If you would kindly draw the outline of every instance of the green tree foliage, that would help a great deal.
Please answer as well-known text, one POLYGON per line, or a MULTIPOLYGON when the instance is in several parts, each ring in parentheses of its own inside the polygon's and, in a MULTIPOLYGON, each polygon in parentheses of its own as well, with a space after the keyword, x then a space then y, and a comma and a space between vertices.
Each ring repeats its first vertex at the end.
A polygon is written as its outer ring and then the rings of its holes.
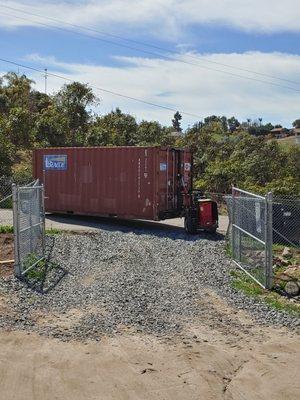
POLYGON ((13 164, 14 159, 13 156, 13 147, 11 143, 6 137, 4 133, 4 129, 2 129, 3 120, 1 118, 0 120, 0 176, 9 176, 11 172, 11 168, 13 164))
POLYGON ((64 85, 60 91, 54 96, 53 100, 56 110, 62 114, 67 123, 66 140, 66 145, 75 146, 83 145, 85 142, 88 129, 88 125, 90 121, 91 114, 88 110, 88 107, 90 107, 96 102, 96 98, 91 88, 87 85, 76 82, 70 84, 64 85))
MULTIPOLYGON (((179 112, 175 113, 171 126, 163 126, 157 121, 142 121, 138 123, 134 117, 123 112, 118 108, 105 115, 93 115, 92 108, 97 104, 98 100, 89 86, 76 82, 63 86, 59 92, 50 96, 34 90, 34 83, 24 75, 9 73, 0 78, 0 176, 12 174, 23 179, 31 174, 30 150, 36 147, 63 146, 144 146, 163 145, 183 147, 188 145, 194 152, 194 178, 197 187, 203 190, 226 193, 230 190, 232 184, 260 193, 272 190, 276 193, 300 195, 300 147, 295 145, 287 148, 279 146, 277 142, 265 139, 273 127, 271 123, 263 124, 262 119, 239 122, 234 116, 230 118, 213 115, 207 117, 182 133, 181 123, 182 117, 179 112)), ((300 126, 300 119, 293 122, 295 128, 300 126)))
POLYGON ((117 109, 104 116, 98 117, 96 119, 91 125, 89 129, 89 134, 87 140, 87 144, 91 146, 132 146, 136 144, 137 129, 138 127, 137 123, 134 117, 128 114, 124 114, 118 107, 117 109))
POLYGON ((159 122, 155 121, 142 121, 138 126, 136 135, 136 139, 135 141, 136 145, 147 146, 152 146, 165 145, 174 146, 179 136, 175 134, 171 127, 163 127, 159 122))
POLYGON ((7 106, 7 110, 10 108, 17 108, 17 107, 29 109, 30 110, 32 105, 31 100, 31 94, 33 81, 29 79, 24 75, 20 76, 13 72, 5 74, 2 80, 2 92, 6 98, 7 106))
POLYGON ((231 131, 229 132, 233 132, 236 131, 239 126, 240 126, 240 123, 234 116, 232 117, 227 120, 228 128, 231 131))
POLYGON ((143 120, 139 125, 137 131, 136 138, 136 142, 140 145, 158 145, 162 143, 165 138, 166 133, 165 131, 159 122, 153 121, 148 122, 143 120))
POLYGON ((47 108, 43 109, 37 118, 35 126, 35 134, 36 140, 40 146, 45 147, 57 147, 72 145, 70 138, 69 125, 69 118, 58 106, 53 103, 51 103, 47 108))
POLYGON ((172 122, 173 128, 176 130, 174 131, 180 132, 182 131, 181 126, 182 115, 177 111, 174 115, 174 119, 173 117, 172 122))
POLYGON ((22 148, 26 149, 31 147, 34 141, 33 129, 34 123, 34 119, 28 109, 19 107, 11 108, 8 115, 6 120, 5 129, 6 133, 10 139, 11 143, 18 148, 22 148))
MULTIPOLYGON (((217 134, 222 134, 228 131, 228 128, 229 126, 227 118, 224 116, 220 117, 220 116, 213 115, 205 118, 204 119, 204 126, 207 126, 215 129, 217 134)), ((234 119, 234 122, 238 123, 238 121, 234 119)), ((231 119, 232 120, 234 117, 231 118, 231 119)))
POLYGON ((7 137, 16 148, 27 148, 31 146, 34 140, 32 130, 34 124, 35 116, 33 110, 34 107, 32 99, 32 87, 33 82, 24 75, 20 76, 14 73, 7 73, 0 81, 0 113, 2 120, 1 128, 2 130, 2 134, 7 137))
POLYGON ((256 192, 261 193, 271 190, 279 194, 300 194, 300 148, 295 146, 287 152, 279 146, 277 142, 273 141, 265 141, 263 137, 255 137, 245 132, 232 136, 224 135, 220 141, 210 133, 205 125, 203 128, 194 127, 186 134, 186 144, 194 149, 195 173, 196 185, 199 189, 225 193, 230 192, 232 184, 246 189, 250 189, 256 192))
POLYGON ((300 128, 300 119, 296 119, 293 123, 293 127, 296 128, 300 128))

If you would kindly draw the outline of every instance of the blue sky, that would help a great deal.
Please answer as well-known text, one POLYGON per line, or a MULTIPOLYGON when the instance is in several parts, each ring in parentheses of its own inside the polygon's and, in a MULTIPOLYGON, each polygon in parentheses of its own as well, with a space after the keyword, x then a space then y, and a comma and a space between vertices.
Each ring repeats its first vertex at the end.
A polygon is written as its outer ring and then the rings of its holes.
MULTIPOLYGON (((215 0, 213 5, 206 0, 165 0, 55 1, 35 2, 0 1, 0 49, 1 57, 40 69, 47 68, 51 71, 110 90, 146 101, 157 103, 204 117, 209 114, 234 115, 241 119, 261 117, 265 120, 290 126, 293 120, 300 117, 300 2, 296 0, 276 1, 245 1, 242 6, 239 0, 215 0), (88 32, 81 32, 156 53, 152 55, 86 37, 59 29, 72 29, 64 23, 80 25, 131 39, 170 49, 179 54, 169 53, 88 32), (292 81, 288 82, 215 64, 216 62, 292 81), (43 26, 37 23, 53 25, 53 21, 26 14, 26 12, 41 15, 63 21, 55 24, 58 29, 43 26), (253 80, 253 78, 269 82, 273 85, 253 80), (21 11, 8 9, 2 6, 12 7, 21 11), (172 59, 162 58, 163 53, 172 59), (244 79, 230 74, 243 75, 244 79)), ((97 112, 104 113, 117 106, 133 114, 140 120, 144 118, 158 120, 163 123, 168 123, 172 116, 171 112, 98 91, 97 95, 102 99, 97 112)), ((57 91, 64 81, 48 77, 48 92, 57 91)), ((44 88, 42 75, 19 68, 35 80, 38 89, 44 88)), ((1 73, 17 68, 0 62, 1 73)), ((186 116, 183 121, 185 126, 192 124, 197 118, 186 116)))

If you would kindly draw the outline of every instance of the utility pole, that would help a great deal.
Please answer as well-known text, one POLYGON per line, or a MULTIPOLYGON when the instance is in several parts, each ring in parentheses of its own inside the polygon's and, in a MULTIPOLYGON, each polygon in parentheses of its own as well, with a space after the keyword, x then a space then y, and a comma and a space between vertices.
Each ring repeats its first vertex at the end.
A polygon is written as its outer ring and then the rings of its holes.
POLYGON ((44 79, 45 77, 45 94, 47 94, 47 80, 48 76, 47 72, 47 68, 46 67, 44 71, 45 71, 44 79))

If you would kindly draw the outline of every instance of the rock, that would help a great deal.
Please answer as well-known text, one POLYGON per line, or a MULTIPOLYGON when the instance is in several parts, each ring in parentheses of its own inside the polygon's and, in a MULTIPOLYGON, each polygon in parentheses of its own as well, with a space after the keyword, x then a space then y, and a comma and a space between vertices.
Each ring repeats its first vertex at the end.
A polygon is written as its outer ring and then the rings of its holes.
POLYGON ((291 281, 287 282, 284 289, 286 293, 290 296, 297 296, 299 294, 300 290, 299 284, 295 281, 291 281))
MULTIPOLYGON (((36 293, 29 289, 20 281, 13 277, 6 281, 0 280, 0 293, 10 298, 13 317, 9 319, 0 313, 0 328, 31 330, 43 335, 55 336, 61 340, 99 340, 106 335, 117 335, 123 332, 129 332, 155 335, 160 338, 170 338, 184 331, 184 327, 200 323, 208 327, 227 330, 229 334, 236 334, 246 327, 235 322, 234 310, 231 316, 227 317, 216 312, 207 295, 207 290, 212 291, 236 309, 247 310, 256 321, 262 324, 285 326, 293 329, 300 325, 296 318, 278 310, 274 310, 258 299, 249 297, 232 287, 229 272, 235 267, 225 252, 225 242, 203 234, 192 237, 179 230, 153 228, 121 227, 115 224, 109 228, 99 229, 98 233, 74 235, 67 234, 45 239, 51 253, 51 260, 69 272, 46 294, 36 293), (29 326, 27 322, 36 315, 42 316, 41 322, 29 326), (43 315, 47 322, 43 324, 43 315), (31 296, 35 293, 35 301, 31 296)), ((187 346, 191 345, 192 338, 183 337, 187 346)), ((196 343, 203 342, 197 338, 196 343)))
POLYGON ((273 262, 275 263, 277 267, 284 267, 289 265, 290 263, 290 261, 282 257, 278 257, 274 258, 273 262))
POLYGON ((278 274, 275 279, 275 281, 282 281, 287 282, 291 280, 291 277, 285 272, 281 272, 283 273, 278 274))
POLYGON ((286 247, 285 247, 282 253, 282 256, 285 258, 291 258, 292 256, 292 252, 290 248, 286 247))
POLYGON ((298 265, 293 265, 295 266, 290 266, 286 269, 285 273, 291 277, 295 280, 300 280, 300 266, 298 265))

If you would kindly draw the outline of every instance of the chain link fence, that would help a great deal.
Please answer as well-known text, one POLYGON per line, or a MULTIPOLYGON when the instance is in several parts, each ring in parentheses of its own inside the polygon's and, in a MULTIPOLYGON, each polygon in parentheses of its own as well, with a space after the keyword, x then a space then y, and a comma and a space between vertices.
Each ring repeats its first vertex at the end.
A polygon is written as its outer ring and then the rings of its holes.
POLYGON ((300 199, 289 196, 276 196, 273 200, 273 243, 279 245, 290 247, 299 248, 300 250, 300 199))
POLYGON ((15 255, 15 275, 21 278, 36 266, 44 260, 45 256, 45 223, 44 200, 44 187, 37 181, 32 184, 25 186, 12 185, 14 233, 15 243, 14 249, 15 255))
POLYGON ((13 224, 12 205, 12 183, 13 183, 11 178, 2 176, 1 178, 0 176, 0 230, 3 226, 7 227, 8 226, 12 226, 13 224))
POLYGON ((236 188, 232 188, 232 195, 223 196, 227 205, 229 221, 229 227, 227 233, 227 238, 231 246, 231 251, 234 262, 258 283, 265 288, 271 288, 273 283, 275 262, 278 257, 286 248, 292 249, 293 253, 300 254, 300 199, 291 196, 275 197, 270 193, 266 196, 261 196, 236 188))
POLYGON ((20 178, 16 179, 9 176, 0 176, 0 230, 4 227, 13 227, 13 214, 12 210, 13 206, 12 201, 12 184, 16 184, 20 186, 29 185, 33 185, 34 181, 28 184, 28 180, 25 178, 20 178))
POLYGON ((272 197, 270 193, 265 197, 241 190, 237 188, 232 188, 232 195, 231 223, 232 227, 231 239, 232 257, 239 267, 245 271, 249 275, 258 283, 265 288, 270 288, 272 284, 272 197))

